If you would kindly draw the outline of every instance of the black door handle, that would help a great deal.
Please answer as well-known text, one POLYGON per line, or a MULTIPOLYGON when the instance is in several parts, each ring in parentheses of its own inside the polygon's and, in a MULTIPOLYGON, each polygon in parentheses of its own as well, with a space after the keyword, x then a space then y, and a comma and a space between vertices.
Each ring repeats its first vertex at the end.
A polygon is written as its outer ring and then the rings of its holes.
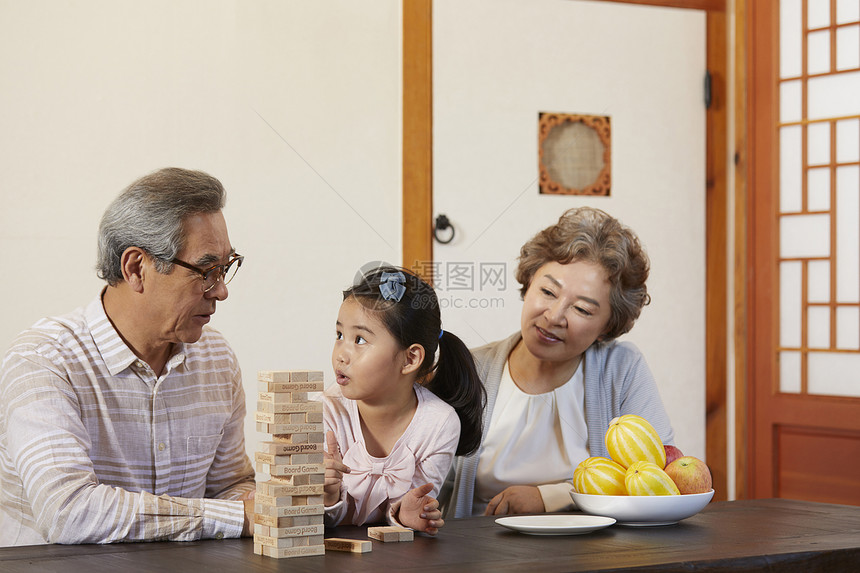
POLYGON ((433 231, 434 237, 440 244, 448 244, 455 238, 455 229, 445 214, 439 214, 436 218, 433 231), (440 238, 439 231, 446 231, 450 228, 450 236, 445 239, 440 238))

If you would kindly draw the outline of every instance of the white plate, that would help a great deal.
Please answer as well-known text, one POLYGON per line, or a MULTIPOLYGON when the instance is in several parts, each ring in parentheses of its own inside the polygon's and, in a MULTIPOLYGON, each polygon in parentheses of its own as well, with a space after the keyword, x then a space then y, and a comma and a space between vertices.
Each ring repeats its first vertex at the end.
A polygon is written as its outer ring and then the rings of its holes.
POLYGON ((523 533, 534 535, 571 535, 584 534, 608 527, 616 522, 615 518, 590 515, 536 515, 532 516, 512 516, 495 519, 496 523, 506 528, 523 533))

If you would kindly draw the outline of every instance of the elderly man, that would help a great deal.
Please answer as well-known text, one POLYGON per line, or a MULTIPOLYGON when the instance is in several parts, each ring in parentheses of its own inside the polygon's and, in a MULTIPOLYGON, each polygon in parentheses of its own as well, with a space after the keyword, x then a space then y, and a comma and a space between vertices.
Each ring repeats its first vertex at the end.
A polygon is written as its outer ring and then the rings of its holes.
POLYGON ((227 284, 244 260, 231 245, 222 211, 226 195, 220 181, 204 173, 172 168, 154 172, 131 184, 108 208, 100 223, 98 273, 108 284, 90 304, 67 315, 41 320, 15 340, 0 369, 0 546, 48 543, 99 543, 144 540, 191 540, 249 535, 253 520, 254 471, 245 453, 243 426, 245 407, 239 362, 221 334, 207 326, 219 302, 227 298, 227 284))

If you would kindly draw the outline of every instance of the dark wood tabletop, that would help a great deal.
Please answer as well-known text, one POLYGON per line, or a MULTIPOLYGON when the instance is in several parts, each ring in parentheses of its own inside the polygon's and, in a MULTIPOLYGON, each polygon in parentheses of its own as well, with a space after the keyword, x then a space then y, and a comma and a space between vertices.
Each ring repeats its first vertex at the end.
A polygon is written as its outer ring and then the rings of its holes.
MULTIPOLYGON (((436 538, 417 534, 412 542, 390 543, 372 542, 372 552, 361 554, 328 551, 325 556, 277 559, 255 555, 251 539, 66 546, 53 545, 0 548, 0 571, 6 573, 29 571, 54 571, 61 573, 192 571, 200 573, 289 571, 293 573, 330 571, 381 572, 422 571, 439 573, 453 571, 536 572, 541 573, 591 571, 774 571, 809 572, 860 571, 860 507, 778 499, 713 502, 700 513, 675 525, 656 527, 629 527, 618 525, 584 535, 554 536, 534 536, 511 531, 496 524, 494 518, 484 517, 448 521, 436 538)), ((367 538, 365 527, 341 527, 326 531, 326 537, 367 538)))

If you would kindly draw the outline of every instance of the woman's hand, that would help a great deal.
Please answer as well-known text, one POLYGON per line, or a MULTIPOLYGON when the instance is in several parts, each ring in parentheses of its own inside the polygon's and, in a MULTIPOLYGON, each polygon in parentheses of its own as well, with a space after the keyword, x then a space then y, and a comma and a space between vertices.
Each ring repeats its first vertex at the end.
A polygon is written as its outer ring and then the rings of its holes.
POLYGON ((542 513, 546 512, 543 500, 539 490, 536 486, 510 486, 497 495, 489 502, 484 515, 504 515, 534 513, 542 513))
POLYGON ((411 490, 401 498, 397 517, 400 523, 407 527, 430 534, 435 535, 444 524, 438 501, 428 495, 433 489, 432 484, 428 483, 411 490))
POLYGON ((325 469, 324 496, 324 506, 329 507, 337 503, 340 499, 342 477, 344 473, 350 473, 350 468, 344 465, 342 461, 342 456, 333 432, 329 430, 326 435, 327 450, 324 455, 325 469))

